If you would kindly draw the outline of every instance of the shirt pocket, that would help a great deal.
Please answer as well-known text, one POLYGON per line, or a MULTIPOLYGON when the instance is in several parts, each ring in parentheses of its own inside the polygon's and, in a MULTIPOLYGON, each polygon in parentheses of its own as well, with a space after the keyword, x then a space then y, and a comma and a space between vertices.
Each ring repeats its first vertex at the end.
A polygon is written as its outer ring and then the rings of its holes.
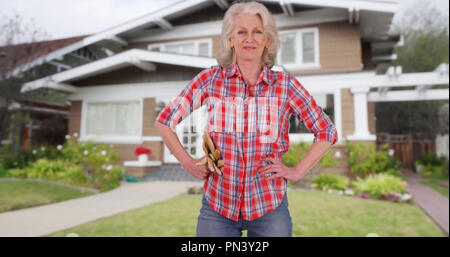
POLYGON ((226 133, 232 133, 236 131, 236 105, 234 101, 234 97, 225 97, 221 98, 217 98, 213 105, 211 116, 211 129, 213 132, 226 133))
POLYGON ((256 101, 257 103, 257 134, 259 139, 261 143, 266 144, 274 143, 278 136, 280 128, 282 121, 279 120, 279 100, 274 97, 258 97, 256 101))
POLYGON ((257 125, 256 127, 258 134, 266 134, 269 132, 270 126, 270 109, 269 102, 265 97, 261 97, 256 99, 257 106, 256 110, 257 110, 256 114, 257 118, 257 125))

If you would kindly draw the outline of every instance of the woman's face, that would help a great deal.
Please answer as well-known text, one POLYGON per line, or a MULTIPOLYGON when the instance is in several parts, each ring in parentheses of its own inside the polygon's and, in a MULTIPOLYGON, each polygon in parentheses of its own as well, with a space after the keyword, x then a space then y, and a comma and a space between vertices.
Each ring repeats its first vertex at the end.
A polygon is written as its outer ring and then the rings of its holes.
POLYGON ((261 18, 257 15, 245 14, 241 14, 236 17, 235 27, 234 26, 231 38, 229 38, 230 47, 234 47, 236 54, 237 60, 242 60, 249 61, 260 62, 265 47, 270 47, 270 41, 266 35, 264 29, 261 18))

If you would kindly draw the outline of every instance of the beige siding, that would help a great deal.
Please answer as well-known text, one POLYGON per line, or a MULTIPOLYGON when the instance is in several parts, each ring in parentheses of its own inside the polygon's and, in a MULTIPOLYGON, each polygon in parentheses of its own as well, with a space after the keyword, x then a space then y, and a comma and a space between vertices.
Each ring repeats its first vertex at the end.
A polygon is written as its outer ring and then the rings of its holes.
POLYGON ((342 113, 342 129, 343 137, 341 138, 347 138, 345 137, 354 133, 354 112, 353 95, 350 90, 351 89, 342 89, 341 91, 342 113))
POLYGON ((285 28, 288 29, 304 28, 313 27, 317 27, 319 31, 319 37, 320 61, 321 69, 315 70, 302 70, 290 72, 295 75, 305 74, 328 73, 358 71, 362 70, 362 58, 360 38, 359 26, 350 24, 347 22, 336 22, 332 23, 327 23, 315 25, 293 27, 285 28))
POLYGON ((69 121, 69 126, 68 130, 70 135, 72 135, 76 132, 79 136, 80 135, 81 121, 81 119, 82 101, 71 101, 69 121))
POLYGON ((154 122, 156 118, 157 113, 155 111, 155 103, 156 99, 154 98, 145 98, 143 102, 144 106, 143 107, 143 129, 142 127, 143 136, 159 136, 158 132, 154 126, 154 122))

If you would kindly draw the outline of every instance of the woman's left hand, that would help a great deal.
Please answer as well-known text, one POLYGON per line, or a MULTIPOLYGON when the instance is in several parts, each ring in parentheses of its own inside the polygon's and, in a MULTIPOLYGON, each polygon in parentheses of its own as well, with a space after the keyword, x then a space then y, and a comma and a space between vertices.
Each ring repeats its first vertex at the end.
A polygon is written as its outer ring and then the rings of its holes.
POLYGON ((299 173, 296 169, 287 167, 279 160, 272 158, 265 158, 261 160, 264 161, 270 161, 271 163, 272 164, 264 165, 260 166, 257 171, 258 172, 260 176, 264 176, 268 173, 274 172, 276 174, 274 174, 266 179, 272 179, 282 177, 290 181, 294 182, 300 179, 299 173))

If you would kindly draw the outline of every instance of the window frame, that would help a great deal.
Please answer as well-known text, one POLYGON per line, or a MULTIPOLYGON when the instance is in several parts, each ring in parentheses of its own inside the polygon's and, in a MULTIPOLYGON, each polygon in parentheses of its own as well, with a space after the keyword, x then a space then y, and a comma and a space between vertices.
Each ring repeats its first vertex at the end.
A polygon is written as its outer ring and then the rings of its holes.
POLYGON ((143 113, 143 106, 144 108, 143 98, 131 98, 133 99, 102 100, 104 99, 96 100, 83 100, 82 104, 81 119, 80 137, 79 141, 86 141, 116 143, 125 143, 141 142, 142 140, 143 113), (137 126, 138 126, 138 134, 133 136, 115 135, 101 136, 87 135, 87 120, 88 106, 89 104, 108 103, 123 103, 125 102, 138 102, 139 106, 139 111, 138 116, 139 118, 137 126))
POLYGON ((280 48, 277 54, 276 60, 276 64, 283 66, 286 70, 291 71, 296 70, 321 69, 320 58, 319 30, 316 26, 315 28, 308 28, 288 30, 280 30, 279 33, 280 39, 283 34, 288 34, 295 33, 295 37, 296 55, 296 62, 294 63, 284 64, 280 63, 281 59, 281 49, 282 45, 280 43, 280 48), (314 37, 314 62, 310 63, 303 63, 303 33, 309 33, 313 31, 314 37))
POLYGON ((147 50, 152 51, 151 48, 155 47, 159 47, 160 51, 158 52, 167 53, 166 48, 167 46, 184 44, 189 43, 194 43, 195 54, 193 55, 196 56, 208 58, 212 57, 212 45, 213 43, 211 38, 204 38, 206 39, 191 40, 187 40, 179 41, 164 43, 148 44, 147 46, 147 50), (208 45, 208 56, 200 56, 199 53, 199 45, 202 43, 207 43, 208 45))
MULTIPOLYGON (((332 120, 332 121, 336 128, 338 133, 338 141, 341 140, 342 136, 342 117, 341 94, 340 89, 336 89, 338 90, 327 90, 321 91, 323 90, 314 91, 312 90, 308 92, 314 97, 314 94, 329 94, 333 95, 334 111, 334 120, 332 120)), ((289 138, 292 143, 307 142, 311 142, 312 143, 314 139, 314 134, 312 133, 289 133, 288 131, 288 134, 289 138)))

